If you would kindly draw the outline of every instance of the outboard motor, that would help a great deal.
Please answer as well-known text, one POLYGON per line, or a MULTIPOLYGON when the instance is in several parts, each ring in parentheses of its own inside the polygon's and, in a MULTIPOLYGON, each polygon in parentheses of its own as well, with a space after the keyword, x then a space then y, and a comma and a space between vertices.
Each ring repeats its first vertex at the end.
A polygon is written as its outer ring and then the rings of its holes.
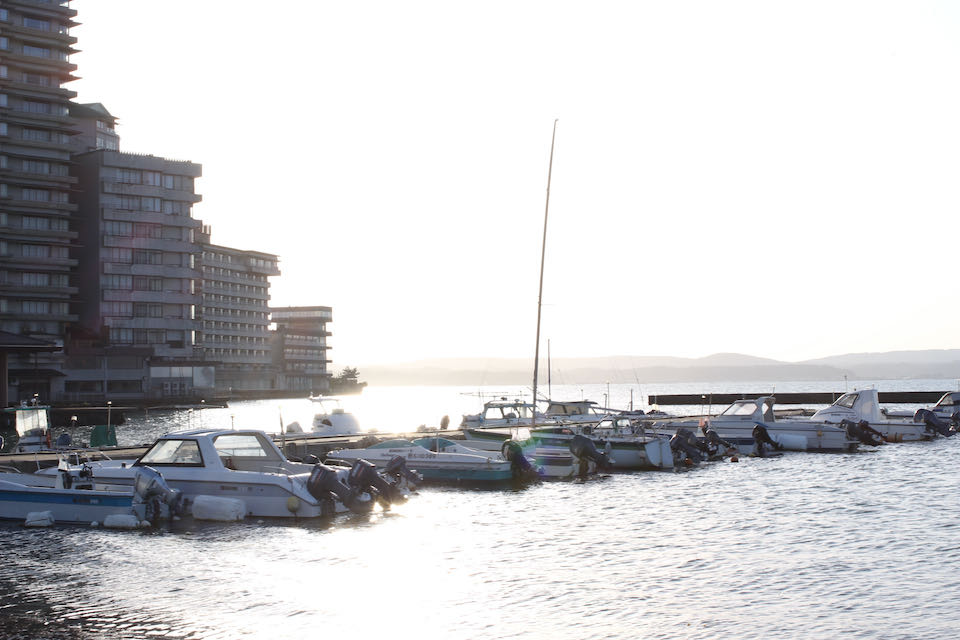
POLYGON ((926 432, 933 434, 938 434, 947 437, 955 435, 956 431, 954 427, 948 424, 933 412, 927 409, 918 409, 914 416, 914 422, 923 422, 926 426, 926 432))
POLYGON ((62 432, 58 437, 55 444, 58 449, 68 448, 72 443, 72 438, 70 434, 66 432, 62 432))
POLYGON ((389 504, 400 498, 399 492, 378 473, 374 464, 364 459, 357 459, 348 473, 348 483, 358 492, 376 493, 389 504))
POLYGON ((704 452, 693 433, 688 429, 682 427, 677 429, 676 433, 670 438, 669 445, 674 456, 675 467, 680 466, 676 463, 684 459, 688 459, 692 464, 697 464, 704 459, 704 452))
POLYGON ((338 472, 334 469, 324 464, 317 464, 313 469, 307 482, 307 489, 310 494, 319 500, 329 500, 335 497, 351 510, 357 512, 367 512, 372 504, 359 500, 359 492, 355 490, 340 480, 338 472))
POLYGON ((710 460, 718 457, 722 457, 725 453, 732 453, 736 451, 736 447, 729 442, 721 438, 715 429, 711 428, 707 425, 703 425, 702 429, 707 450, 706 452, 710 460))
POLYGON ((577 434, 570 440, 569 447, 570 451, 580 462, 579 474, 581 477, 587 475, 588 469, 588 462, 594 462, 598 471, 609 468, 610 464, 610 460, 606 453, 601 452, 597 449, 593 440, 583 435, 577 434))
POLYGON ((778 451, 782 449, 782 446, 771 438, 765 426, 757 423, 752 432, 752 436, 755 442, 756 456, 763 457, 766 455, 768 447, 778 451))
POLYGON ((516 440, 506 440, 501 448, 501 452, 505 459, 511 462, 511 469, 515 479, 539 478, 537 471, 526 457, 523 452, 521 445, 516 440))
POLYGON ((180 490, 169 487, 159 472, 150 466, 139 466, 135 468, 134 489, 134 501, 146 504, 146 518, 154 525, 160 520, 183 513, 183 496, 180 490))
POLYGON ((864 444, 873 446, 885 444, 881 433, 869 426, 869 423, 865 420, 856 423, 847 419, 840 421, 840 426, 844 427, 848 437, 852 440, 857 440, 864 444))
POLYGON ((395 480, 394 485, 398 485, 400 482, 405 480, 414 489, 423 479, 421 474, 408 468, 406 458, 398 455, 390 459, 385 468, 384 473, 390 478, 395 480))

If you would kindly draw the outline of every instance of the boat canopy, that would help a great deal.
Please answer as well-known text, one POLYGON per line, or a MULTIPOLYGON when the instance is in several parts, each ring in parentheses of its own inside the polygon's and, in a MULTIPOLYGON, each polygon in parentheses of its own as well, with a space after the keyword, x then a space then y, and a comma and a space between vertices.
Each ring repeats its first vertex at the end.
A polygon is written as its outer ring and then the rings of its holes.
POLYGON ((46 407, 40 407, 34 406, 27 408, 20 408, 16 409, 16 428, 19 435, 24 435, 31 431, 36 430, 44 432, 48 429, 48 415, 46 407))

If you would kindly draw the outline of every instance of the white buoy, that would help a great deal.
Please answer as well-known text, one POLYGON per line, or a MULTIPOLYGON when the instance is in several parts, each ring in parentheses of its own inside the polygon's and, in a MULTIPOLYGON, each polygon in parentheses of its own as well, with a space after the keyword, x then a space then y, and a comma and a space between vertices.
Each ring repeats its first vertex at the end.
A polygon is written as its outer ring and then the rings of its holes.
POLYGON ((53 525, 55 521, 55 519, 51 511, 43 511, 39 512, 29 512, 24 523, 25 526, 32 527, 47 527, 53 525))
POLYGON ((191 512, 194 518, 200 520, 229 521, 238 521, 244 518, 246 511, 245 503, 240 499, 203 495, 199 495, 194 498, 191 512))

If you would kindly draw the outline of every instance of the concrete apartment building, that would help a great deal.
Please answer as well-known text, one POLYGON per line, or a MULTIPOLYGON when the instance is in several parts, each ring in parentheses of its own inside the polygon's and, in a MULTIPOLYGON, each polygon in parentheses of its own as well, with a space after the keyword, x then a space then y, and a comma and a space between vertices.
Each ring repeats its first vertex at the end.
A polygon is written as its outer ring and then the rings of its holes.
POLYGON ((201 174, 201 164, 121 151, 115 118, 101 103, 74 104, 75 93, 62 87, 74 78, 75 65, 68 61, 76 40, 69 32, 77 16, 67 0, 0 0, 0 330, 19 340, 37 340, 31 349, 10 349, 5 387, 12 402, 38 395, 44 402, 142 401, 239 393, 247 396, 326 391, 329 387, 326 323, 332 321, 331 307, 284 307, 269 313, 269 277, 279 275, 277 255, 210 244, 210 230, 192 216, 192 206, 201 201, 193 183, 201 174))
POLYGON ((305 307, 281 307, 271 308, 271 320, 275 324, 273 352, 277 369, 277 388, 299 392, 320 393, 329 391, 331 374, 326 366, 331 362, 326 355, 329 348, 326 338, 332 335, 327 329, 326 324, 332 321, 332 308, 324 306, 309 306, 305 307))
MULTIPOLYGON (((68 325, 78 320, 70 305, 78 291, 70 276, 77 263, 71 252, 78 234, 72 227, 77 207, 69 199, 77 181, 70 173, 70 140, 76 129, 69 115, 70 101, 76 94, 62 86, 72 80, 76 66, 68 61, 77 40, 68 33, 77 13, 65 3, 55 2, 3 0, 0 4, 0 331, 26 336, 62 346, 68 325)), ((10 383, 26 398, 37 392, 45 399, 62 378, 63 351, 10 356, 10 383)))
POLYGON ((269 277, 279 275, 278 257, 274 254, 236 249, 209 243, 209 226, 201 237, 204 241, 202 257, 202 341, 205 360, 216 364, 216 394, 230 396, 275 389, 277 383, 270 338, 269 293, 269 277))

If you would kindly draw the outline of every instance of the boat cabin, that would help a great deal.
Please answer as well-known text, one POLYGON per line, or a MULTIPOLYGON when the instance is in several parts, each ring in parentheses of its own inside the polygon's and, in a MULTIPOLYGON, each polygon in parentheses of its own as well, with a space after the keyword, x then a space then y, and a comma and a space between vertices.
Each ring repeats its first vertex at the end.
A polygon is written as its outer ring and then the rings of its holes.
POLYGON ((754 399, 744 399, 735 401, 717 416, 714 420, 734 422, 775 422, 775 417, 773 408, 776 402, 775 397, 765 396, 754 399))
POLYGON ((504 401, 492 401, 485 403, 482 417, 483 421, 500 420, 529 420, 533 418, 534 414, 534 405, 516 400, 514 401, 504 401))
POLYGON ((960 409, 960 391, 945 393, 931 409, 933 411, 939 415, 944 415, 949 416, 960 409))
POLYGON ((584 419, 599 420, 610 413, 601 410, 594 401, 584 400, 563 402, 550 400, 544 415, 549 418, 560 420, 571 420, 584 419))
POLYGON ((818 411, 812 416, 811 420, 838 423, 845 419, 856 421, 866 420, 871 423, 877 423, 884 419, 880 407, 878 390, 874 389, 865 389, 844 394, 831 405, 818 411))
POLYGON ((213 431, 201 430, 174 433, 161 437, 135 462, 133 466, 168 467, 194 467, 217 468, 239 471, 280 471, 287 461, 275 444, 265 433, 258 431, 213 431))

